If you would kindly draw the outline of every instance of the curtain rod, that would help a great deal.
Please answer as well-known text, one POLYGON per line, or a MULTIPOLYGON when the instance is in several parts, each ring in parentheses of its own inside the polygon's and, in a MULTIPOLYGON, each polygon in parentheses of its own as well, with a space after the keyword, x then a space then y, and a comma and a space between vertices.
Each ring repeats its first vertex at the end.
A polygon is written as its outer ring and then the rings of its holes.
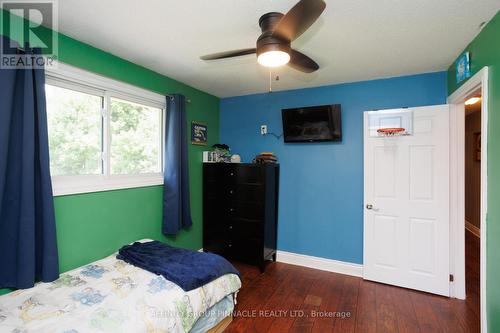
MULTIPOLYGON (((26 52, 25 48, 23 48, 19 46, 16 49, 20 51, 26 52)), ((186 98, 186 103, 191 103, 191 100, 188 98, 186 98)), ((166 96, 172 98, 173 96, 174 95, 168 94, 166 94, 166 96)))
MULTIPOLYGON (((174 96, 170 94, 166 94, 167 97, 171 98, 175 97, 174 96)), ((185 99, 186 101, 186 103, 191 103, 191 100, 187 98, 185 99)))

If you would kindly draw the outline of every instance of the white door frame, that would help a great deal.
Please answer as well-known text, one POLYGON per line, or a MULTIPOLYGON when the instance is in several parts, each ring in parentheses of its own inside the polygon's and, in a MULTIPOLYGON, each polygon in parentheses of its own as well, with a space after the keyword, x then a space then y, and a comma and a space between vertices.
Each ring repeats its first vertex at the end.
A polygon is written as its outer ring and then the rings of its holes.
POLYGON ((447 98, 451 106, 450 119, 450 272, 454 277, 454 281, 450 285, 450 296, 465 300, 465 177, 465 169, 464 165, 465 151, 465 109, 464 102, 474 92, 480 88, 482 92, 481 117, 481 183, 480 226, 480 296, 481 332, 487 332, 486 301, 486 237, 487 189, 488 113, 488 67, 484 67, 447 98))

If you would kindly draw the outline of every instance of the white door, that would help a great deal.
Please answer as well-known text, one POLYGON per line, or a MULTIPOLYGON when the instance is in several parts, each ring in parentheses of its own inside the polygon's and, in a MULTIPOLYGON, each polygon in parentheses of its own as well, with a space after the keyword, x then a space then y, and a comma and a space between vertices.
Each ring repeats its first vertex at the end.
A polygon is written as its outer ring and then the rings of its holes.
POLYGON ((364 279, 449 296, 449 105, 403 109, 413 112, 413 135, 387 138, 369 136, 368 111, 364 117, 364 279))

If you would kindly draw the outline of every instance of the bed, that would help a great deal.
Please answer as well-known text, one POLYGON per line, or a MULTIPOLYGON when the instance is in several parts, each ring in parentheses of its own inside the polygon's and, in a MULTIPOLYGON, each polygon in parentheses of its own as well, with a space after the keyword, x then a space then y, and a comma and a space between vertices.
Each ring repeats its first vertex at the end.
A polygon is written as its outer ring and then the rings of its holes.
POLYGON ((186 332, 195 333, 211 331, 220 332, 230 323, 237 293, 242 283, 236 274, 226 274, 199 288, 186 292, 178 286, 162 277, 116 259, 116 253, 103 259, 62 274, 58 280, 50 283, 39 283, 33 288, 16 291, 0 297, 0 332, 62 332, 67 333, 100 332, 186 332))

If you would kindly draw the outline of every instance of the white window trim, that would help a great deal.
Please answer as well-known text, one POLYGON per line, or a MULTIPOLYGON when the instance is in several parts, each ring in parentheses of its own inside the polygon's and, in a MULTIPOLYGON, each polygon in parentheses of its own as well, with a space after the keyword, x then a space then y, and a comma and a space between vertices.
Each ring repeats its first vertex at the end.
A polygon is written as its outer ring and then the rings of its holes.
MULTIPOLYGON (((110 135, 109 126, 109 117, 108 110, 111 97, 162 109, 161 118, 162 130, 159 163, 162 167, 163 153, 163 140, 165 133, 166 103, 165 96, 83 70, 59 62, 57 65, 46 69, 46 83, 52 85, 101 96, 104 98, 103 121, 103 144, 105 152, 109 152, 110 135)), ((109 164, 109 158, 103 154, 103 175, 96 175, 52 176, 53 195, 58 196, 115 190, 159 185, 163 185, 163 173, 156 173, 132 175, 110 175, 109 164)))
POLYGON ((166 105, 165 96, 151 91, 147 90, 122 82, 80 69, 60 62, 57 62, 56 66, 46 67, 46 79, 53 80, 67 81, 89 87, 91 89, 103 92, 105 91, 116 97, 134 102, 164 109, 166 105))

